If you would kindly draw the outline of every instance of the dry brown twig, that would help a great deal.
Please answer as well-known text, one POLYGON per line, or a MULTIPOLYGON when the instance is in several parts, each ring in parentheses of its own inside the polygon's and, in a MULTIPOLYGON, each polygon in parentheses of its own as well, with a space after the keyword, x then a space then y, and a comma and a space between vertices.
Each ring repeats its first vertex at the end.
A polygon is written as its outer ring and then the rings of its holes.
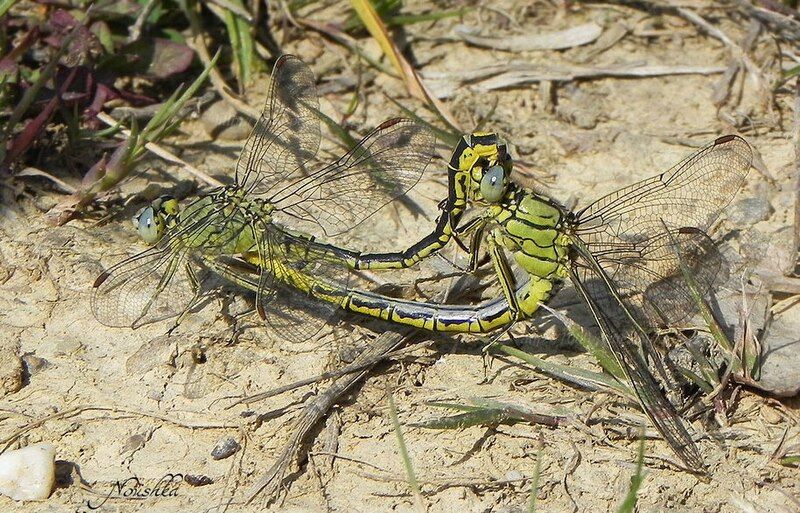
POLYGON ((400 358, 407 354, 428 346, 432 344, 433 340, 427 340, 416 344, 386 353, 375 354, 372 358, 358 358, 350 364, 340 369, 333 371, 323 373, 262 392, 241 398, 227 407, 227 409, 239 404, 250 404, 294 390, 303 386, 314 384, 321 381, 338 378, 345 375, 361 371, 370 367, 383 360, 400 358))
MULTIPOLYGON (((446 489, 459 487, 489 489, 506 487, 515 484, 523 484, 530 481, 532 477, 526 476, 515 478, 496 479, 487 475, 486 477, 466 477, 460 478, 444 477, 418 478, 418 484, 434 488, 429 493, 434 494, 446 489)), ((392 483, 408 483, 407 476, 396 476, 382 470, 383 474, 373 474, 362 472, 356 472, 357 475, 371 480, 392 483)), ((343 459, 375 467, 367 462, 343 457, 342 455, 335 455, 339 459, 343 459)), ((410 492, 403 492, 402 495, 406 496, 410 492)))
POLYGON ((187 43, 196 53, 205 67, 211 67, 209 77, 213 86, 223 99, 229 103, 236 111, 254 121, 260 117, 260 112, 248 105, 237 96, 232 91, 216 67, 211 65, 212 58, 205 42, 201 23, 195 10, 189 8, 184 11, 189 19, 192 37, 187 39, 187 43))
POLYGON ((90 405, 81 405, 65 410, 31 421, 25 426, 16 430, 11 434, 0 440, 0 445, 4 445, 0 450, 0 454, 8 450, 12 443, 24 434, 34 429, 43 425, 47 422, 53 420, 70 417, 84 413, 94 411, 116 413, 125 415, 146 417, 156 419, 189 429, 224 429, 239 428, 239 425, 229 424, 194 424, 174 419, 164 415, 136 410, 127 409, 114 406, 90 405))
POLYGON ((128 43, 132 43, 136 41, 140 38, 143 25, 152 12, 155 7, 158 3, 157 0, 148 0, 146 4, 142 7, 129 31, 129 35, 127 41, 128 43))
POLYGON ((499 38, 495 35, 483 36, 475 34, 471 27, 460 26, 455 28, 455 32, 458 37, 471 44, 477 46, 515 52, 537 50, 560 50, 588 44, 598 39, 603 32, 603 28, 595 23, 591 22, 554 32, 518 34, 499 38))
POLYGON ((719 28, 710 24, 704 18, 693 11, 683 7, 678 7, 676 10, 679 15, 688 21, 692 23, 711 36, 721 41, 730 50, 734 57, 742 62, 744 66, 755 82, 757 89, 768 92, 767 81, 760 67, 756 65, 746 52, 719 28))
POLYGON ((787 6, 782 5, 777 2, 770 2, 773 8, 769 9, 753 5, 752 1, 746 0, 737 0, 737 3, 742 11, 747 15, 755 18, 769 26, 778 32, 782 32, 784 37, 795 40, 800 39, 800 14, 795 10, 794 12, 787 6))
MULTIPOLYGON (((339 399, 342 394, 365 376, 371 366, 359 372, 346 375, 338 379, 305 406, 294 423, 291 437, 286 443, 281 453, 275 462, 264 474, 246 493, 244 499, 246 503, 251 503, 260 493, 265 492, 264 502, 268 504, 276 500, 283 484, 290 467, 297 461, 303 442, 309 433, 339 399)), ((377 358, 392 351, 406 340, 407 336, 392 332, 386 332, 381 335, 361 353, 353 364, 360 363, 364 361, 378 361, 383 358, 377 358)))
MULTIPOLYGON (((145 144, 145 148, 168 162, 178 165, 193 176, 209 185, 216 187, 220 187, 224 185, 223 183, 188 163, 156 143, 150 142, 145 144)), ((119 125, 119 122, 104 112, 97 113, 97 118, 112 127, 119 125)), ((130 130, 125 129, 121 129, 120 132, 128 138, 131 134, 130 130)))
POLYGON ((686 74, 700 74, 705 75, 723 73, 727 68, 722 66, 683 66, 649 65, 638 63, 598 67, 569 65, 549 66, 534 65, 526 62, 513 61, 508 63, 470 68, 472 69, 445 72, 427 73, 425 75, 436 95, 442 98, 450 97, 460 86, 471 84, 480 92, 514 87, 542 81, 567 82, 582 79, 589 79, 609 77, 620 77, 631 78, 686 74))

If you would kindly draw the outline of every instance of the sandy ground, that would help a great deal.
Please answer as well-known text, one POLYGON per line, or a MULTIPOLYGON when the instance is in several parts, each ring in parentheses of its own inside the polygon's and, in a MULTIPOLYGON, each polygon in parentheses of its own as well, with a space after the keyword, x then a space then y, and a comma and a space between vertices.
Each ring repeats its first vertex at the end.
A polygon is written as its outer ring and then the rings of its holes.
MULTIPOLYGON (((94 320, 89 307, 90 286, 101 270, 142 249, 127 218, 147 201, 138 194, 150 183, 172 192, 183 172, 153 157, 120 191, 125 202, 59 228, 47 224, 46 212, 62 198, 35 181, 21 194, 6 193, 0 227, 0 344, 6 361, 25 363, 23 388, 0 399, 0 438, 14 448, 46 440, 57 447, 59 486, 47 501, 22 505, 0 496, 0 511, 92 511, 116 484, 135 476, 151 487, 168 473, 209 477, 207 486, 178 485, 174 496, 108 500, 99 511, 261 511, 263 500, 242 506, 241 497, 281 453, 299 408, 326 385, 305 387, 246 406, 233 404, 239 397, 290 383, 342 365, 340 360, 375 337, 369 326, 347 320, 301 346, 268 339, 252 314, 233 326, 225 312, 242 312, 248 304, 239 294, 225 304, 215 299, 168 336, 169 321, 134 330, 106 328, 94 320), (212 449, 230 436, 243 447, 230 458, 213 460, 212 449), (194 364, 191 349, 204 344, 207 362, 194 364)), ((376 368, 336 406, 310 442, 313 456, 303 461, 272 508, 277 511, 416 511, 388 410, 387 392, 393 395, 427 511, 526 511, 537 457, 541 460, 537 507, 543 511, 604 511, 616 509, 626 495, 637 452, 635 425, 646 421, 635 407, 611 396, 579 390, 497 359, 486 370, 479 340, 450 336, 376 368), (563 414, 575 420, 557 429, 527 424, 439 431, 415 428, 410 424, 444 414, 426 401, 466 402, 474 398, 490 398, 524 405, 540 413, 563 414)), ((736 76, 730 98, 714 103, 724 73, 680 74, 641 78, 596 78, 553 84, 551 97, 539 83, 483 92, 480 82, 454 86, 445 103, 467 131, 480 121, 509 138, 537 184, 562 201, 583 204, 621 186, 664 170, 700 145, 726 133, 740 133, 754 146, 770 179, 753 169, 737 198, 766 197, 774 210, 763 221, 743 227, 724 223, 718 234, 735 244, 752 229, 769 237, 792 225, 794 204, 793 96, 784 91, 768 102, 761 88, 776 78, 776 45, 763 33, 748 56, 764 73, 736 76)), ((407 26, 404 37, 423 74, 430 76, 514 60, 544 66, 620 66, 633 63, 725 69, 734 61, 725 45, 674 14, 655 15, 615 5, 591 4, 561 11, 542 1, 530 9, 509 0, 455 19, 407 26), (562 29, 588 22, 627 29, 623 38, 604 50, 597 43, 562 51, 506 52, 467 45, 453 36, 459 22, 492 36, 562 29)), ((638 511, 785 512, 800 510, 800 472, 778 464, 772 456, 800 443, 798 399, 776 400, 742 388, 725 393, 727 411, 693 426, 712 475, 707 483, 677 468, 669 448, 648 429, 646 475, 639 496, 638 511)), ((403 208, 386 207, 352 243, 369 247, 390 232, 398 235, 386 244, 403 248, 431 223, 444 192, 445 169, 438 163, 411 194, 429 215, 412 219, 403 208)), ((284 49, 305 59, 323 81, 353 74, 356 58, 311 31, 276 32, 287 41, 284 49)), ((242 141, 212 141, 194 120, 174 145, 186 160, 214 175, 230 169, 242 141)), ((399 113, 385 94, 417 110, 399 80, 381 74, 366 84, 351 123, 361 130, 399 113)), ((557 362, 595 369, 596 364, 566 339, 527 347, 557 362)), ((717 11, 702 11, 736 42, 746 38, 748 21, 717 11)), ((323 106, 333 115, 344 111, 353 91, 326 95, 323 106)), ((543 325, 551 339, 560 334, 552 321, 543 325)), ((249 101, 256 106, 264 98, 258 85, 249 101)), ((363 39, 367 53, 378 56, 377 45, 363 39)), ((421 1, 407 4, 407 12, 423 11, 421 1)), ((325 11, 308 16, 325 20, 325 11)))

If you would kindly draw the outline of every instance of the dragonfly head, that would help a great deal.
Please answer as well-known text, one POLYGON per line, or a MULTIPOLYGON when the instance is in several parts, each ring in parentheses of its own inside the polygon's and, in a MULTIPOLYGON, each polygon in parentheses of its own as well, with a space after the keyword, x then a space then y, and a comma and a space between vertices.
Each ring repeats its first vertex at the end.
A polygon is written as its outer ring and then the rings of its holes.
POLYGON ((500 140, 496 133, 475 132, 463 138, 455 152, 451 164, 451 173, 462 176, 462 180, 455 180, 456 184, 462 184, 463 194, 468 201, 473 201, 480 204, 492 204, 500 202, 504 197, 510 182, 510 174, 512 170, 512 160, 507 150, 506 144, 500 140))
POLYGON ((179 205, 177 200, 171 196, 161 196, 155 200, 148 206, 139 211, 133 219, 134 225, 140 238, 148 244, 154 244, 160 240, 163 236, 167 227, 177 215, 179 211, 179 205))

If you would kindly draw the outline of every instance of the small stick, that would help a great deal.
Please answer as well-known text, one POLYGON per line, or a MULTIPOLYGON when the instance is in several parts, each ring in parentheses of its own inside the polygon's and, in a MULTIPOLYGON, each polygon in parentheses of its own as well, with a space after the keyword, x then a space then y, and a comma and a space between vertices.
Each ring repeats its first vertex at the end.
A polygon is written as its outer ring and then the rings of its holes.
POLYGON ((693 11, 682 7, 678 7, 677 11, 679 15, 688 21, 694 24, 711 36, 719 40, 729 48, 735 56, 739 58, 744 63, 745 67, 753 76, 757 83, 757 88, 762 89, 764 83, 763 74, 761 70, 750 58, 742 48, 733 41, 723 32, 718 28, 710 24, 702 17, 693 11))
MULTIPOLYGON (((232 89, 228 86, 224 79, 215 66, 212 66, 209 76, 212 84, 222 98, 232 105, 237 112, 253 120, 258 120, 260 116, 260 112, 246 104, 232 93, 232 89)), ((202 27, 195 11, 188 7, 185 11, 190 22, 190 26, 193 37, 187 40, 187 44, 195 51, 205 67, 209 67, 212 59, 204 40, 203 35, 202 27)))
MULTIPOLYGON (((346 375, 338 379, 323 393, 317 396, 305 406, 294 424, 291 436, 277 460, 253 486, 245 493, 245 503, 251 503, 255 497, 263 491, 267 493, 266 502, 269 503, 275 499, 290 465, 297 460, 303 442, 307 436, 346 390, 362 379, 369 371, 369 367, 357 373, 346 375)), ((379 361, 376 357, 387 354, 406 341, 408 337, 394 332, 385 332, 376 339, 351 365, 357 365, 364 361, 379 361)))
MULTIPOLYGON (((217 187, 223 187, 223 183, 210 176, 186 162, 156 143, 150 142, 146 142, 145 147, 154 154, 171 163, 179 165, 196 178, 210 185, 217 187)), ((97 113, 97 118, 112 127, 119 126, 119 122, 104 112, 97 113)), ((121 127, 121 131, 124 135, 129 136, 131 132, 121 127)))

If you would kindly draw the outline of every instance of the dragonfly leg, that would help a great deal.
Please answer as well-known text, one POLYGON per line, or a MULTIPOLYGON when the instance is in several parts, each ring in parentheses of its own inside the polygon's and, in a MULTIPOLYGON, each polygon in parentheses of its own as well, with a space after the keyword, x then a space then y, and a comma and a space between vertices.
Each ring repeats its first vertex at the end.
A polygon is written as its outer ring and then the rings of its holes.
POLYGON ((513 321, 522 320, 521 312, 515 292, 515 281, 513 272, 505 255, 502 246, 497 242, 495 232, 488 237, 489 247, 489 252, 493 265, 496 274, 505 298, 506 298, 513 321))
POLYGON ((463 226, 457 228, 455 232, 454 237, 461 247, 470 253, 470 259, 468 268, 469 272, 474 272, 479 266, 480 243, 487 220, 482 217, 477 217, 464 224, 463 226), (470 232, 472 231, 468 247, 464 247, 463 243, 461 243, 460 237, 470 232))
POLYGON ((473 233, 471 238, 469 247, 470 251, 469 272, 474 273, 481 266, 479 251, 480 253, 480 244, 484 229, 484 226, 479 226, 473 233))
MULTIPOLYGON (((270 248, 267 247, 269 243, 264 237, 259 237, 255 239, 257 242, 255 246, 260 268, 259 280, 256 292, 255 303, 257 312, 261 320, 266 320, 266 311, 264 305, 266 288, 271 285, 270 281, 272 273, 277 263, 271 259, 270 248)), ((251 224, 250 228, 253 234, 259 233, 255 224, 251 224)))
POLYGON ((516 321, 513 321, 505 326, 497 332, 482 338, 483 346, 481 351, 485 377, 490 369, 490 365, 494 358, 490 350, 499 343, 501 339, 507 336, 513 341, 514 339, 510 332, 516 321))

